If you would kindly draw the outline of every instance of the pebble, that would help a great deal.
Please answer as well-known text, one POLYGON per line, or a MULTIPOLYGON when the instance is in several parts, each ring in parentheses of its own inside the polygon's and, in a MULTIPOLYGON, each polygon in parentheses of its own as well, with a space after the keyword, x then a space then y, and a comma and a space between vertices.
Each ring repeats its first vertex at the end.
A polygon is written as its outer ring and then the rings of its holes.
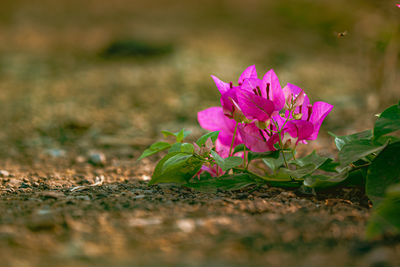
POLYGON ((195 228, 196 225, 195 224, 194 220, 190 219, 183 219, 176 221, 176 226, 182 231, 186 233, 188 233, 192 232, 195 228))
POLYGON ((161 219, 157 218, 134 218, 130 220, 129 221, 129 225, 135 227, 148 226, 157 225, 162 223, 161 219))
POLYGON ((88 162, 94 165, 102 166, 105 165, 106 161, 106 157, 103 153, 99 152, 94 152, 90 153, 88 162))
POLYGON ((10 175, 10 173, 8 171, 4 170, 0 170, 0 177, 9 177, 10 175))

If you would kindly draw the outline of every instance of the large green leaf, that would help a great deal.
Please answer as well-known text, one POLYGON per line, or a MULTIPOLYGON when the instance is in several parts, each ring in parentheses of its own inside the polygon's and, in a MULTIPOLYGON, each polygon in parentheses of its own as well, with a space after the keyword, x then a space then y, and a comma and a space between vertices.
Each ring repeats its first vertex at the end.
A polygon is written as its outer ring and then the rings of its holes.
POLYGON ((392 185, 400 182, 400 142, 397 142, 390 144, 383 150, 379 154, 373 161, 370 166, 367 173, 366 188, 366 192, 368 196, 373 202, 375 204, 379 203, 382 199, 388 187, 392 185))
POLYGON ((317 165, 311 163, 304 166, 298 168, 294 170, 292 170, 285 168, 281 168, 280 171, 287 174, 292 177, 298 179, 302 178, 314 172, 318 167, 317 165))
POLYGON ((371 140, 373 136, 372 131, 373 130, 368 130, 360 132, 345 136, 337 136, 334 134, 330 132, 328 133, 331 135, 334 137, 335 137, 335 144, 338 149, 338 150, 342 150, 343 146, 350 143, 354 141, 363 140, 371 140))
POLYGON ((386 145, 375 144, 370 140, 355 140, 348 143, 343 146, 339 153, 339 160, 342 168, 347 166, 351 163, 355 162, 373 153, 377 153, 384 149, 386 145))
MULTIPOLYGON (((277 150, 272 152, 269 156, 262 159, 265 164, 269 167, 274 174, 280 167, 284 166, 284 160, 283 158, 282 151, 277 150)), ((284 154, 285 152, 285 158, 287 161, 292 159, 293 157, 292 153, 288 151, 283 151, 284 154)))
POLYGON ((339 173, 322 174, 312 175, 305 177, 304 181, 304 185, 308 187, 317 188, 321 188, 319 189, 335 186, 341 183, 347 179, 349 175, 348 170, 346 169, 339 173))
POLYGON ((192 144, 188 143, 176 143, 171 146, 171 147, 168 151, 168 153, 177 152, 181 152, 192 153, 190 154, 194 153, 194 146, 192 144))
POLYGON ((296 159, 289 162, 290 163, 297 165, 301 167, 311 164, 313 164, 318 167, 325 163, 328 159, 327 157, 323 157, 318 155, 315 150, 313 152, 306 156, 302 158, 296 159))
POLYGON ((167 149, 171 147, 171 146, 169 143, 165 142, 157 142, 153 144, 147 149, 146 149, 138 159, 139 160, 140 160, 151 155, 155 154, 159 152, 167 149))
POLYGON ((196 142, 198 146, 200 146, 204 145, 208 138, 212 138, 211 139, 214 143, 218 137, 220 131, 213 131, 215 132, 210 132, 205 134, 199 138, 196 142))
POLYGON ((215 161, 220 168, 224 171, 231 169, 240 165, 243 163, 243 159, 235 156, 226 158, 225 159, 218 155, 218 153, 213 150, 211 150, 211 153, 215 161))
POLYGON ((193 188, 197 190, 210 192, 214 192, 218 189, 225 190, 238 190, 246 187, 252 185, 257 184, 253 177, 249 174, 237 174, 235 175, 229 175, 218 177, 213 177, 206 179, 202 179, 188 183, 184 184, 185 186, 193 188))
POLYGON ((381 203, 375 207, 367 226, 367 238, 372 239, 382 234, 387 233, 400 234, 400 184, 396 184, 388 188, 385 197, 381 203))
POLYGON ((388 108, 381 113, 374 126, 374 138, 376 139, 383 135, 399 130, 400 130, 400 103, 399 103, 388 108))
POLYGON ((173 152, 168 154, 162 159, 158 163, 155 169, 151 180, 149 183, 149 185, 160 183, 171 183, 184 184, 191 178, 199 171, 201 167, 203 162, 198 158, 189 153, 179 152, 173 152))

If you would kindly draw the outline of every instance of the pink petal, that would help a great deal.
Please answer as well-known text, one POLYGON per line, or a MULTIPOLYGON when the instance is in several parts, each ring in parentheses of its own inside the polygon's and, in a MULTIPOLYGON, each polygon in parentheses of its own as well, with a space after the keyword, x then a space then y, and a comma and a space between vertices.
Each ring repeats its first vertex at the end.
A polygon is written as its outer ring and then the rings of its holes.
POLYGON ((333 105, 323 102, 316 102, 313 104, 312 113, 310 119, 310 120, 314 125, 314 131, 313 133, 308 140, 314 140, 317 138, 319 131, 321 125, 323 121, 333 108, 333 105))
POLYGON ((239 131, 244 143, 251 151, 256 152, 261 152, 270 151, 271 149, 267 142, 266 143, 268 136, 264 135, 263 131, 262 131, 256 127, 254 123, 252 124, 240 125, 239 127, 239 131))
POLYGON ((308 121, 302 120, 292 120, 294 121, 289 121, 286 125, 284 131, 285 132, 289 133, 293 138, 298 138, 299 141, 307 139, 308 140, 313 133, 314 131, 314 127, 312 123, 308 121))
MULTIPOLYGON (((201 127, 207 130, 212 131, 220 131, 218 139, 223 145, 230 146, 234 132, 235 127, 236 123, 233 119, 230 119, 224 115, 222 107, 212 107, 205 110, 198 112, 198 120, 201 127)), ((242 144, 242 140, 239 133, 236 135, 234 145, 242 144)))
POLYGON ((229 90, 230 88, 230 84, 228 83, 226 83, 220 80, 220 79, 213 75, 211 75, 211 76, 220 92, 222 94, 229 90))
POLYGON ((284 107, 285 103, 285 96, 282 89, 278 78, 273 69, 272 69, 266 73, 263 78, 261 90, 264 97, 267 98, 267 96, 266 89, 269 82, 270 86, 269 98, 274 102, 275 106, 275 110, 280 110, 284 107))
POLYGON ((221 97, 220 101, 225 115, 231 117, 233 116, 234 106, 233 101, 237 103, 237 97, 236 95, 239 88, 240 87, 234 87, 221 95, 221 97))
POLYGON ((244 115, 249 119, 256 119, 260 121, 267 121, 271 116, 274 110, 274 103, 270 100, 264 98, 260 96, 256 95, 253 92, 243 91, 237 94, 239 107, 240 107, 244 115))
POLYGON ((238 80, 239 85, 242 84, 245 79, 257 79, 257 74, 255 65, 253 65, 248 67, 247 67, 243 73, 240 76, 238 80))

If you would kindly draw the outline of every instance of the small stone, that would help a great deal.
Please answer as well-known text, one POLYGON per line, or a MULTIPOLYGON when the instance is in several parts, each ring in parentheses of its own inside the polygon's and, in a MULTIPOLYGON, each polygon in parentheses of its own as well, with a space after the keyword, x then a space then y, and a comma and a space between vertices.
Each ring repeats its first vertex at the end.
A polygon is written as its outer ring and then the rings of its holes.
POLYGON ((9 179, 8 183, 9 185, 17 187, 20 186, 21 182, 21 180, 13 178, 12 178, 10 179, 9 179))
POLYGON ((8 171, 4 170, 0 170, 0 177, 9 177, 10 175, 8 171))
POLYGON ((186 233, 188 233, 192 232, 195 228, 196 225, 195 224, 194 220, 188 219, 181 219, 176 222, 177 227, 182 231, 186 233))
POLYGON ((135 199, 141 199, 147 197, 144 195, 138 195, 133 197, 135 199))
POLYGON ((66 155, 66 151, 61 149, 49 149, 45 152, 49 155, 55 158, 65 157, 64 156, 66 155))
POLYGON ((94 152, 90 153, 88 162, 94 165, 101 166, 105 165, 106 161, 106 157, 103 153, 99 152, 94 152))

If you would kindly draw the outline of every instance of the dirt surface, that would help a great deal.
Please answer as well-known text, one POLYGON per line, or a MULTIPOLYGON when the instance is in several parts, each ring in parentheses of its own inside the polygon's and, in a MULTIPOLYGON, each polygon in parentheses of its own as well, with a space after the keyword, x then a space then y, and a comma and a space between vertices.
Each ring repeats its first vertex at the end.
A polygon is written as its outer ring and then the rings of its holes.
POLYGON ((72 162, 67 159, 49 159, 31 166, 16 165, 9 162, 5 165, 8 172, 2 172, 0 190, 0 255, 3 266, 157 266, 162 265, 173 266, 400 266, 400 239, 392 238, 368 242, 364 240, 365 225, 371 210, 366 196, 359 189, 344 189, 308 196, 296 191, 264 187, 255 190, 250 189, 233 192, 203 193, 171 185, 146 186, 153 164, 149 161, 138 164, 129 159, 110 159, 102 168, 86 162, 72 162))

